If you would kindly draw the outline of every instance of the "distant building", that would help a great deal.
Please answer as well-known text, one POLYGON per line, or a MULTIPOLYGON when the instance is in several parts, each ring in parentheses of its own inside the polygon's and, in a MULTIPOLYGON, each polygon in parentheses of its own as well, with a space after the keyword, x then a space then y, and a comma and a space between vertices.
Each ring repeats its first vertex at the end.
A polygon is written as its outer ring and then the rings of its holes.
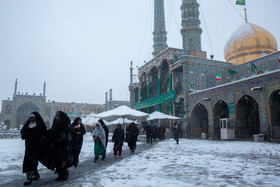
POLYGON ((109 92, 109 101, 108 98, 108 92, 105 93, 105 104, 104 108, 105 106, 104 110, 106 111, 111 110, 119 106, 123 105, 130 106, 130 102, 128 101, 113 100, 112 95, 112 89, 110 89, 109 92))
POLYGON ((15 85, 15 90, 12 99, 8 98, 7 100, 2 100, 2 107, 1 118, 0 122, 4 122, 5 125, 7 125, 7 129, 14 128, 18 128, 25 123, 29 116, 31 112, 36 111, 40 113, 44 120, 47 126, 50 127, 56 111, 63 111, 68 114, 71 120, 78 116, 85 116, 93 112, 96 113, 100 113, 113 108, 119 105, 129 105, 129 101, 116 101, 112 100, 112 99, 105 104, 98 104, 76 103, 74 102, 70 103, 64 102, 46 101, 46 97, 45 93, 46 87, 46 82, 44 85, 43 94, 37 95, 31 95, 27 93, 23 94, 24 93, 17 92, 17 79, 15 85))

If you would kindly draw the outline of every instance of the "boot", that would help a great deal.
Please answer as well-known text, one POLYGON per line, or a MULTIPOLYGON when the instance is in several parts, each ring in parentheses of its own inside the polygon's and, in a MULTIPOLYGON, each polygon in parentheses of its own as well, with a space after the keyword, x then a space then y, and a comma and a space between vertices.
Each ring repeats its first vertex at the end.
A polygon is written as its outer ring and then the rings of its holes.
POLYGON ((105 158, 105 155, 102 155, 102 162, 105 158))
POLYGON ((24 185, 25 186, 26 186, 32 183, 32 180, 27 180, 23 183, 24 185))
POLYGON ((60 177, 62 181, 66 181, 69 177, 69 172, 67 168, 66 169, 62 169, 60 177))
POLYGON ((29 172, 27 172, 26 175, 26 181, 24 182, 24 186, 26 186, 32 183, 32 179, 33 171, 29 172))
POLYGON ((100 157, 96 156, 95 156, 94 160, 94 164, 98 159, 100 157))
POLYGON ((34 171, 32 178, 32 180, 38 180, 40 177, 40 173, 39 175, 38 171, 34 171))

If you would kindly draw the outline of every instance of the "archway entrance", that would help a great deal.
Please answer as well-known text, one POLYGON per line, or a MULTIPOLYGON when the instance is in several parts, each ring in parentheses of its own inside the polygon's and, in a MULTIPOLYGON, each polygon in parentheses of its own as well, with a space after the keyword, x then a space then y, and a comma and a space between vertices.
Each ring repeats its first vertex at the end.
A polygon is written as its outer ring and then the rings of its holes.
POLYGON ((239 138, 253 138, 254 133, 255 134, 259 134, 261 132, 260 131, 259 111, 257 102, 251 97, 247 95, 244 95, 238 102, 236 108, 236 137, 239 138))
POLYGON ((19 108, 18 107, 17 114, 16 126, 18 129, 21 124, 24 125, 27 120, 32 112, 36 111, 40 113, 40 111, 39 107, 32 102, 30 101, 23 103, 19 108))
POLYGON ((209 125, 208 114, 207 109, 201 104, 197 104, 194 108, 192 112, 191 119, 191 135, 195 137, 201 137, 201 133, 207 133, 208 135, 208 123, 209 125))
POLYGON ((220 129, 220 119, 223 118, 228 118, 229 116, 229 110, 228 106, 224 101, 220 100, 215 104, 214 109, 214 137, 215 139, 219 139, 221 138, 220 129))
POLYGON ((270 102, 271 119, 271 122, 272 126, 280 126, 280 90, 276 90, 278 91, 275 91, 271 94, 269 102, 270 102))

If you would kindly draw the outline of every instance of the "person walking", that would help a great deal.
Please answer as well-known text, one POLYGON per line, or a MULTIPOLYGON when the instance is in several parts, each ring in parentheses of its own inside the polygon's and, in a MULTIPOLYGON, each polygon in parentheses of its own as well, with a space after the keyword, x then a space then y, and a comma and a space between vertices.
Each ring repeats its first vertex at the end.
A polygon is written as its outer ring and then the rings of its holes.
POLYGON ((126 132, 126 142, 127 142, 130 149, 131 153, 134 153, 137 145, 136 142, 137 142, 137 138, 139 134, 139 130, 134 122, 133 122, 127 127, 126 132))
POLYGON ((122 153, 122 148, 124 141, 124 130, 122 128, 121 124, 118 124, 116 129, 114 131, 112 138, 112 142, 114 142, 114 146, 113 151, 114 149, 114 155, 116 159, 118 154, 120 158, 122 153))
POLYGON ((72 142, 72 151, 73 157, 74 167, 78 167, 77 166, 79 162, 79 155, 82 147, 83 141, 83 136, 85 135, 86 131, 84 126, 80 117, 78 117, 73 121, 72 126, 73 135, 72 142))
POLYGON ((109 129, 108 128, 102 119, 99 119, 98 122, 100 122, 101 125, 105 132, 106 140, 105 150, 107 148, 109 133, 109 129))
POLYGON ((40 177, 39 173, 37 168, 39 159, 41 158, 44 153, 43 146, 43 142, 47 132, 47 129, 45 124, 42 118, 38 112, 32 112, 29 118, 21 130, 21 138, 26 141, 25 142, 25 152, 23 164, 23 173, 26 173, 26 181, 24 182, 24 186, 26 186, 32 183, 32 180, 38 180, 40 177))
POLYGON ((57 111, 55 115, 55 117, 53 121, 53 124, 50 130, 51 134, 52 134, 55 147, 55 163, 56 173, 58 173, 58 177, 54 180, 57 181, 65 181, 69 178, 69 173, 68 168, 72 166, 73 165, 72 144, 72 133, 71 122, 67 114, 61 111, 57 111))
POLYGON ((159 138, 160 140, 164 140, 165 139, 165 135, 166 129, 164 124, 162 124, 161 123, 160 128, 159 132, 160 130, 159 134, 159 138))
POLYGON ((177 144, 179 144, 179 140, 180 130, 178 126, 176 120, 173 126, 173 130, 174 138, 177 144))
POLYGON ((146 140, 147 144, 152 144, 152 128, 151 124, 147 124, 145 128, 146 134, 146 140))
POLYGON ((95 162, 99 159, 99 155, 102 155, 102 162, 105 158, 106 149, 105 151, 106 141, 106 137, 104 129, 102 127, 100 122, 97 122, 96 125, 95 129, 93 131, 93 136, 95 145, 94 146, 94 156, 95 154, 94 162, 95 162))

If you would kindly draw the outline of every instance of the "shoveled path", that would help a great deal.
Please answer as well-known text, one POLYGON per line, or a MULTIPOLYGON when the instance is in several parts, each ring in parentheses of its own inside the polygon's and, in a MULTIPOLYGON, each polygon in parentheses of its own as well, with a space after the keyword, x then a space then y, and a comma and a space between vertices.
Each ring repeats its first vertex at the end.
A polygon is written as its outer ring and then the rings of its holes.
MULTIPOLYGON (((33 181, 29 186, 66 186, 82 186, 81 182, 88 176, 94 176, 95 172, 97 172, 126 158, 132 156, 129 149, 125 149, 127 150, 123 150, 121 157, 115 158, 114 157, 112 152, 107 155, 105 160, 101 162, 101 157, 95 164, 93 161, 93 156, 92 158, 79 163, 78 167, 73 167, 69 168, 70 175, 67 181, 62 182, 53 181, 58 176, 52 171, 47 169, 39 170, 40 175, 40 179, 37 181, 33 181)), ((23 182, 25 181, 25 174, 19 175, 1 176, 0 172, 0 186, 14 187, 23 186, 23 182), (9 178, 7 181, 7 177, 9 178)), ((151 145, 143 144, 138 145, 134 155, 138 154, 153 147, 157 142, 156 142, 151 145)), ((96 184, 99 180, 97 178, 96 181, 92 181, 92 184, 96 184)))

